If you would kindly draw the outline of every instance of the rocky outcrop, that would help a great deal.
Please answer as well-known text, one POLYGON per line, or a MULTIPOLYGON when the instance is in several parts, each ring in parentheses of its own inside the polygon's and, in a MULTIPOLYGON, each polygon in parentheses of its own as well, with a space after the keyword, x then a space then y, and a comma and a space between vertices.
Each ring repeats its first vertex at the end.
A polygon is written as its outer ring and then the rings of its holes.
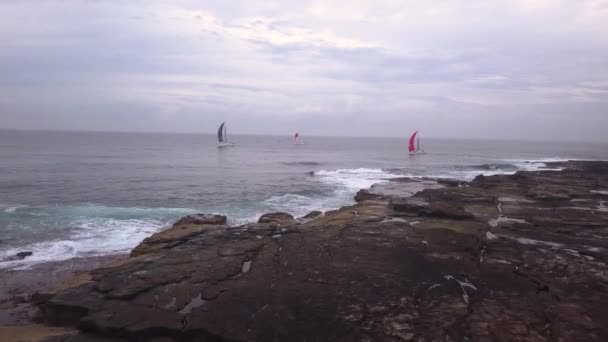
MULTIPOLYGON (((409 198, 401 193, 368 200, 298 223, 281 215, 257 224, 210 230, 180 238, 174 247, 168 238, 156 238, 164 247, 91 272, 87 281, 59 291, 40 306, 47 320, 78 327, 86 336, 122 338, 132 340, 289 341, 293 340, 340 341, 600 341, 608 340, 608 230, 608 168, 605 164, 574 162, 562 165, 568 170, 520 173, 510 176, 479 177, 468 185, 426 189, 409 198), (553 193, 561 187, 568 197, 538 196, 542 192, 553 193)), ((390 185, 396 193, 398 185, 411 186, 402 181, 390 185)))
POLYGON ((281 212, 278 212, 274 213, 268 213, 263 215, 259 218, 258 223, 262 224, 275 223, 281 225, 287 225, 292 224, 295 222, 293 216, 287 213, 281 212))
POLYGON ((190 239, 198 235, 215 231, 217 233, 225 229, 227 220, 226 216, 216 215, 195 214, 184 217, 179 220, 170 228, 155 234, 145 239, 135 248, 131 251, 131 256, 136 256, 153 253, 178 246, 184 243, 190 239))

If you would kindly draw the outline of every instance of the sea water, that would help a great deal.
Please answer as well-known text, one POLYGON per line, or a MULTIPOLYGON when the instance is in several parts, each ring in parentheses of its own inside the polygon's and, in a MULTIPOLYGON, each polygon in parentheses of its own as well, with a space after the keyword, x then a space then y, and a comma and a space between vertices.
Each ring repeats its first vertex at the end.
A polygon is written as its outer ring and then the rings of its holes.
POLYGON ((237 146, 217 149, 215 135, 191 134, 62 132, 0 131, 0 268, 23 268, 36 263, 80 257, 127 253, 143 239, 182 216, 193 213, 214 213, 227 215, 232 225, 255 221, 265 212, 284 211, 298 217, 314 210, 329 210, 353 203, 353 196, 358 190, 395 177, 439 177, 469 180, 480 174, 489 175, 544 168, 547 161, 570 159, 608 159, 607 144, 423 139, 421 144, 427 155, 407 156, 407 138, 306 137, 306 144, 295 145, 291 136, 230 136, 237 146), (21 261, 1 262, 19 251, 32 251, 33 255, 21 261))

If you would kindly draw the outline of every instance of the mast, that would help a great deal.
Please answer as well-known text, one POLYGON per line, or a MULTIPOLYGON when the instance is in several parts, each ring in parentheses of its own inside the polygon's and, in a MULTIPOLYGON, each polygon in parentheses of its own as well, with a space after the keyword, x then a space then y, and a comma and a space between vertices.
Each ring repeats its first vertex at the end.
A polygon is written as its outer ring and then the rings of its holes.
POLYGON ((225 126, 224 129, 224 138, 226 143, 228 143, 227 134, 227 126, 225 126))
POLYGON ((418 134, 417 139, 417 151, 420 151, 420 143, 419 138, 420 140, 420 134, 418 134))

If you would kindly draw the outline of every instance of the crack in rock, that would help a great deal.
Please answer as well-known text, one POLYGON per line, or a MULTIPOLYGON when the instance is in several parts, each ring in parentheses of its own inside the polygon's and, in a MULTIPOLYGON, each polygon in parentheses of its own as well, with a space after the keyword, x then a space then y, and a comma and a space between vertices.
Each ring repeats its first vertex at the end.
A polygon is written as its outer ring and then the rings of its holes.
POLYGON ((471 289, 476 291, 477 289, 473 284, 469 282, 467 278, 463 279, 466 281, 461 281, 451 275, 447 275, 443 277, 447 280, 452 280, 456 281, 459 285, 463 293, 463 298, 466 304, 470 303, 469 302, 469 295, 466 290, 467 287, 471 289))

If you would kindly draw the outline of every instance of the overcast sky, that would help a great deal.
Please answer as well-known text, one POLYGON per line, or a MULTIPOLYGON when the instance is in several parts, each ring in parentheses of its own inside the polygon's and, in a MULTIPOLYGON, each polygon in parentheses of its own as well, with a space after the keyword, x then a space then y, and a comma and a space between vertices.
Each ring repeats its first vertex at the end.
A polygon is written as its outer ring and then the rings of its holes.
POLYGON ((117 1, 24 0, 0 2, 0 128, 131 131, 214 132, 221 121, 228 120, 232 133, 289 134, 298 129, 306 135, 377 135, 406 136, 417 127, 431 137, 449 137, 608 140, 608 0, 515 0, 493 1, 450 0, 440 1, 399 0, 281 1, 117 1))

